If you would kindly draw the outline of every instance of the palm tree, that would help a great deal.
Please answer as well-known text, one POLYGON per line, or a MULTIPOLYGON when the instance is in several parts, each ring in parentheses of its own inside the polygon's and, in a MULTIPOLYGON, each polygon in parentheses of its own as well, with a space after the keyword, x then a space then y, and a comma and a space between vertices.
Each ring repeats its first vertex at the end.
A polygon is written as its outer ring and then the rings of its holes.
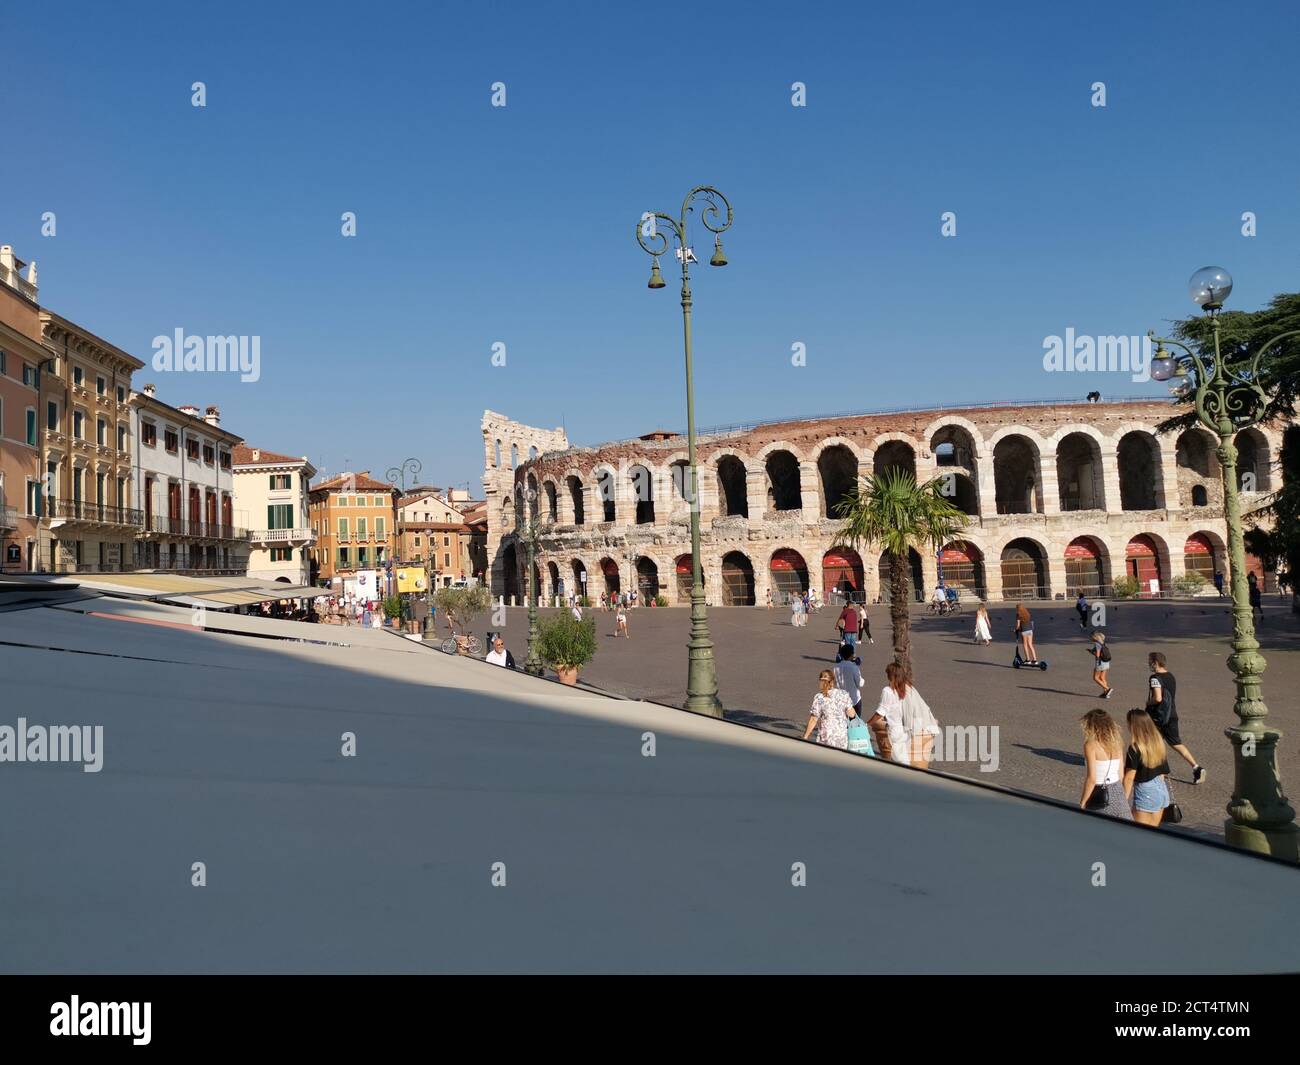
POLYGON ((881 545, 890 562, 890 611, 893 634, 895 660, 911 673, 910 646, 910 619, 908 611, 909 549, 930 550, 946 544, 967 524, 966 516, 942 490, 945 483, 942 477, 919 486, 914 476, 904 469, 889 467, 878 475, 866 477, 853 493, 838 505, 837 513, 847 521, 842 534, 843 541, 854 548, 867 543, 881 545))

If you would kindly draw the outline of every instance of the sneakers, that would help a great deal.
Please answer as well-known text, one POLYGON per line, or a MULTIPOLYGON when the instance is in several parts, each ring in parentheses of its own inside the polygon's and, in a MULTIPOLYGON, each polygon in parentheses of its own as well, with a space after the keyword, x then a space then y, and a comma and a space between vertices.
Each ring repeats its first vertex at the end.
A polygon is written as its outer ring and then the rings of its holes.
POLYGON ((1204 782, 1206 774, 1204 768, 1198 765, 1193 768, 1193 783, 1198 785, 1204 782))
POLYGON ((1110 699, 1115 688, 1111 687, 1107 688, 1103 695, 1103 699, 1110 699))

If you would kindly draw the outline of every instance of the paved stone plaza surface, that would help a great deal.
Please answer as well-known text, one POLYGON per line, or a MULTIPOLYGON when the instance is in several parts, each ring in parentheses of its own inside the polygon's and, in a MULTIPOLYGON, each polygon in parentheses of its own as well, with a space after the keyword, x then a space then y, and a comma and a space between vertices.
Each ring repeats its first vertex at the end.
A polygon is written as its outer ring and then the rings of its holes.
MULTIPOLYGON (((998 770, 983 773, 976 759, 935 768, 1001 786, 1077 803, 1082 786, 1082 740, 1077 718, 1096 705, 1106 707, 1121 724, 1128 709, 1145 704, 1148 650, 1163 650, 1179 682, 1178 706, 1183 739, 1207 771, 1206 782, 1193 787, 1190 768, 1175 752, 1170 755, 1172 793, 1187 815, 1181 829, 1220 837, 1233 779, 1231 747, 1222 730, 1235 723, 1233 677, 1226 666, 1232 619, 1225 601, 1203 599, 1190 602, 1108 602, 1107 632, 1114 659, 1111 675, 1116 694, 1104 702, 1092 680, 1087 634, 1080 629, 1072 603, 1034 605, 1038 652, 1051 663, 1047 671, 1011 669, 1013 606, 990 607, 994 643, 986 648, 973 644, 974 610, 949 618, 927 617, 919 605, 912 611, 916 684, 943 725, 999 726, 998 770)), ((794 629, 785 610, 758 608, 714 608, 708 613, 726 718, 795 737, 801 736, 820 672, 836 653, 835 610, 828 607, 810 617, 806 629, 794 629)), ((611 692, 677 705, 684 702, 689 611, 684 608, 639 608, 630 613, 631 639, 613 638, 613 614, 594 610, 599 638, 597 657, 581 679, 611 692)), ((1280 757, 1284 784, 1294 798, 1300 791, 1300 624, 1276 596, 1269 596, 1259 637, 1268 665, 1263 686, 1272 725, 1283 732, 1280 757)), ((892 649, 887 605, 868 608, 875 643, 860 650, 868 700, 878 696, 892 649)), ((526 610, 509 610, 509 644, 521 662, 526 648, 526 610)))

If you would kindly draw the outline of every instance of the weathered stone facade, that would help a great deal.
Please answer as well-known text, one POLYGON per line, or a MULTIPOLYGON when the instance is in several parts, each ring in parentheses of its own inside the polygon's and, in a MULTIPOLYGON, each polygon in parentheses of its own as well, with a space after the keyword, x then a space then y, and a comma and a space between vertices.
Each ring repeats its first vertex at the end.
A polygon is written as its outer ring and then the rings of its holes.
MULTIPOLYGON (((842 548, 836 504, 860 477, 894 465, 909 469, 922 481, 936 477, 970 520, 967 529, 943 553, 944 578, 967 594, 995 600, 1105 593, 1118 575, 1137 575, 1144 590, 1168 591, 1187 570, 1228 575, 1217 440, 1201 428, 1160 436, 1154 427, 1173 413, 1165 401, 997 405, 766 423, 697 438, 704 577, 710 605, 762 604, 809 585, 824 596, 834 587, 877 602, 885 583, 877 551, 856 553, 842 548)), ((562 430, 538 430, 489 411, 483 419, 492 593, 523 601, 526 551, 516 532, 529 505, 541 516, 536 575, 544 596, 581 594, 583 572, 590 597, 615 587, 663 593, 671 604, 686 602, 690 548, 686 439, 663 433, 591 448, 571 448, 562 430)), ((1237 438, 1245 510, 1273 489, 1281 431, 1263 427, 1244 430, 1237 438)), ((939 558, 928 553, 912 559, 913 583, 930 590, 938 580, 939 558)))

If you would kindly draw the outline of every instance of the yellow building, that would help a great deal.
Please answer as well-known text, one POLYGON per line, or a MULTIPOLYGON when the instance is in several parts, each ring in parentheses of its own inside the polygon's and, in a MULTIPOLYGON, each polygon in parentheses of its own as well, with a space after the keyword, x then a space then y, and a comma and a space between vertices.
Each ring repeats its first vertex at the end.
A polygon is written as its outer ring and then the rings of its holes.
POLYGON ((308 495, 309 519, 315 538, 315 546, 311 551, 313 583, 338 580, 337 584, 361 570, 379 569, 394 556, 397 488, 376 480, 364 471, 360 473, 345 473, 312 486, 308 495))

